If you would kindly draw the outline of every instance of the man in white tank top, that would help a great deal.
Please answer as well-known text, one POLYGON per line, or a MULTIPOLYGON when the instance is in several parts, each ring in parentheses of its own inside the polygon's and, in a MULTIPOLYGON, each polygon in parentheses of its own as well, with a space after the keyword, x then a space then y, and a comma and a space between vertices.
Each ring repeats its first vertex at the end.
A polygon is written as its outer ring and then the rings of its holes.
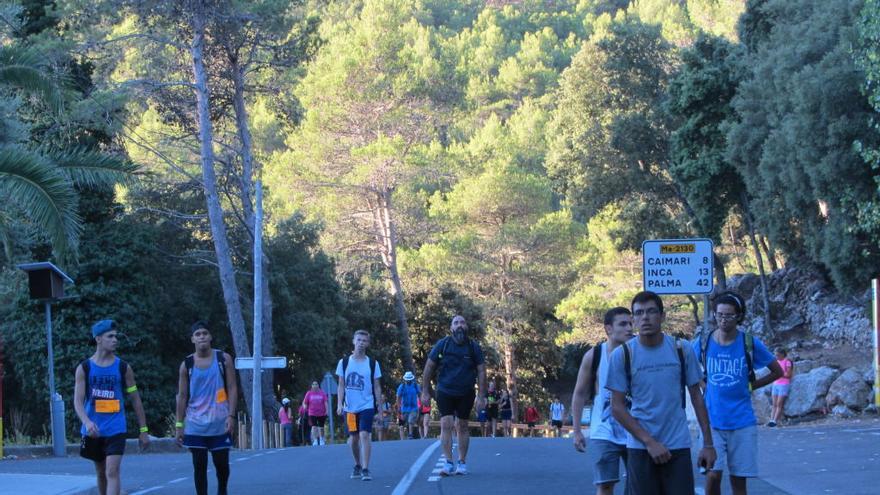
POLYGON ((604 325, 607 341, 592 348, 584 356, 580 366, 572 400, 572 413, 574 424, 573 435, 575 448, 580 452, 586 452, 586 443, 582 430, 582 413, 585 403, 592 402, 590 422, 590 440, 593 469, 593 482, 597 488, 596 494, 607 495, 613 494, 614 486, 620 479, 620 460, 626 461, 626 430, 611 417, 610 404, 610 393, 605 387, 610 353, 616 348, 633 337, 631 312, 627 308, 617 307, 605 312, 604 325), (593 362, 598 358, 598 366, 593 362))

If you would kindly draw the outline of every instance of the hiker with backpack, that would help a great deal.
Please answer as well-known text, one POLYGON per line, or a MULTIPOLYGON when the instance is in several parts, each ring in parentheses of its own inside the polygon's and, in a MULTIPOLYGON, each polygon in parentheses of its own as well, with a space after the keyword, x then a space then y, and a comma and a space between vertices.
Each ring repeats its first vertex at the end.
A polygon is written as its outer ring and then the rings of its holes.
POLYGON ((746 305, 742 297, 730 291, 718 295, 714 301, 714 312, 717 328, 693 343, 693 349, 704 370, 705 388, 705 400, 711 425, 711 439, 717 453, 717 459, 706 474, 705 491, 706 495, 720 495, 722 474, 727 470, 733 495, 746 495, 746 479, 758 476, 757 441, 757 420, 751 403, 751 391, 771 383, 783 375, 782 367, 760 339, 737 329, 745 317, 746 305), (768 366, 770 373, 756 380, 755 370, 768 366))
POLYGON ((468 474, 466 460, 469 444, 469 434, 468 421, 476 398, 477 410, 485 406, 487 389, 484 358, 481 346, 467 335, 468 327, 465 318, 457 314, 452 320, 450 327, 451 334, 439 340, 434 346, 429 354, 423 373, 421 399, 423 404, 430 402, 430 386, 433 376, 437 371, 437 383, 436 398, 441 418, 441 444, 446 461, 440 472, 442 476, 468 474), (459 461, 454 465, 452 454, 452 432, 457 431, 459 461), (475 397, 474 386, 478 380, 479 386, 479 395, 475 397))
POLYGON ((355 463, 351 478, 370 482, 372 478, 369 468, 371 453, 371 439, 374 417, 376 413, 377 397, 381 396, 381 370, 379 364, 374 358, 367 356, 366 351, 370 343, 370 334, 365 330, 356 330, 353 336, 353 353, 339 360, 336 371, 338 382, 338 397, 337 416, 345 415, 345 422, 349 437, 349 443, 355 463))
POLYGON ((586 402, 592 403, 590 419, 590 440, 593 469, 593 483, 596 487, 596 494, 613 495, 614 485, 620 481, 620 460, 626 465, 627 458, 626 443, 626 430, 611 416, 611 393, 606 387, 609 363, 612 352, 632 338, 632 317, 629 309, 621 307, 615 307, 606 312, 604 318, 604 327, 607 338, 606 342, 597 344, 584 355, 579 370, 572 398, 574 448, 580 452, 586 452, 586 443, 582 430, 582 411, 586 402))
POLYGON ((192 455, 196 495, 208 495, 207 469, 209 451, 216 473, 219 495, 226 495, 230 473, 229 460, 238 394, 234 365, 231 356, 223 351, 212 348, 212 337, 206 323, 198 321, 191 326, 191 341, 195 347, 195 352, 186 357, 179 367, 179 389, 176 401, 176 437, 179 444, 189 449, 192 455))
POLYGON ((665 317, 662 299, 656 293, 645 291, 635 295, 631 303, 634 325, 639 337, 630 340, 617 348, 610 356, 606 389, 610 389, 612 417, 627 430, 627 488, 630 493, 642 495, 677 495, 694 493, 694 478, 691 463, 690 437, 685 407, 686 390, 690 393, 691 401, 704 438, 704 443, 696 459, 700 467, 712 466, 716 460, 707 413, 700 388, 701 375, 698 363, 691 346, 679 339, 662 333, 662 325, 665 317))
POLYGON ((415 381, 415 376, 412 371, 406 371, 403 377, 403 381, 398 387, 396 391, 397 403, 398 409, 405 422, 408 432, 408 439, 414 439, 413 428, 418 428, 419 410, 419 397, 421 390, 419 386, 415 381))
POLYGON ((92 325, 91 332, 96 344, 95 354, 77 364, 75 373, 74 410, 82 423, 81 432, 82 438, 80 452, 81 456, 94 462, 97 478, 97 487, 100 495, 119 495, 121 489, 120 468, 126 442, 125 401, 131 401, 139 426, 139 440, 142 449, 150 443, 144 410, 136 385, 133 368, 115 355, 118 340, 116 323, 112 320, 102 320, 92 325))

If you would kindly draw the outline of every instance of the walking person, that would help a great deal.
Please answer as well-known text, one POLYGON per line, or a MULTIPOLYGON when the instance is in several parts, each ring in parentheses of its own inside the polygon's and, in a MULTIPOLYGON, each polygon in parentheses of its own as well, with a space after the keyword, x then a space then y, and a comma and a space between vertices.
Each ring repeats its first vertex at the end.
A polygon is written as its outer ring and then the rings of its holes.
POLYGON ((377 411, 374 417, 374 426, 377 436, 377 441, 385 441, 385 434, 389 431, 390 423, 390 416, 391 404, 385 398, 384 394, 379 396, 377 411))
POLYGON ((784 406, 790 390, 790 385, 794 370, 792 361, 788 359, 786 350, 780 347, 776 349, 775 354, 776 359, 784 374, 774 382, 772 388, 772 407, 770 420, 767 424, 768 427, 775 427, 779 423, 784 411, 784 406))
POLYGON ((297 429, 299 433, 300 441, 300 445, 304 446, 312 444, 311 433, 311 429, 307 406, 303 402, 297 410, 297 429))
POLYGON ((584 404, 592 402, 589 431, 590 437, 591 460, 593 467, 593 481, 598 495, 613 495, 615 484, 620 481, 620 461, 626 465, 627 457, 626 443, 627 437, 626 431, 613 417, 611 411, 611 393, 606 387, 610 357, 614 350, 632 338, 632 319, 630 310, 622 307, 616 307, 607 311, 604 316, 604 328, 607 338, 606 342, 597 344, 585 354, 581 362, 572 398, 573 428, 574 448, 580 452, 585 452, 587 446, 582 430, 584 404))
POLYGON ((727 470, 733 495, 747 495, 747 478, 758 476, 757 433, 757 421, 751 401, 752 391, 769 384, 783 376, 783 369, 760 339, 739 330, 737 325, 745 319, 746 303, 737 293, 727 291, 717 296, 714 302, 714 313, 717 327, 706 338, 695 341, 693 346, 698 362, 703 364, 705 383, 705 401, 711 426, 711 440, 717 454, 717 459, 706 475, 705 486, 705 495, 720 495, 722 475, 727 470), (770 373, 757 380, 753 370, 768 367, 770 373))
POLYGON ((690 438, 685 408, 686 389, 690 394, 691 402, 704 438, 703 446, 697 457, 699 467, 713 466, 716 458, 707 413, 700 388, 701 375, 697 361, 691 346, 663 333, 662 326, 665 317, 662 300, 656 293, 645 291, 634 295, 631 308, 638 338, 632 339, 617 348, 610 356, 607 383, 607 387, 611 392, 612 417, 627 430, 627 485, 629 493, 641 495, 677 495, 694 493, 694 480, 691 462, 690 438), (631 407, 627 403, 627 396, 631 397, 631 407))
POLYGON ((490 425, 492 438, 496 437, 497 429, 497 423, 499 415, 499 408, 500 394, 497 390, 494 380, 488 383, 488 390, 486 395, 487 401, 486 410, 490 425))
POLYGON ((556 437, 561 437, 562 434, 563 420, 565 413, 565 407, 560 400, 558 396, 555 396, 550 406, 550 414, 551 424, 554 428, 556 437))
POLYGON ((421 395, 418 402, 419 412, 419 422, 420 420, 419 429, 420 436, 423 440, 429 438, 429 429, 431 417, 431 400, 429 395, 427 401, 422 402, 421 395))
POLYGON ((119 495, 121 490, 120 468, 126 441, 125 402, 130 401, 135 412, 139 428, 139 441, 142 449, 150 444, 144 409, 138 392, 132 367, 115 355, 118 342, 117 324, 112 320, 100 320, 90 328, 97 347, 94 354, 77 365, 75 372, 74 410, 82 423, 80 456, 93 461, 97 478, 97 486, 99 495, 119 495))
POLYGON ((337 412, 339 416, 345 415, 345 422, 349 435, 349 443, 355 464, 350 478, 371 481, 372 477, 369 468, 371 452, 371 439, 373 420, 376 412, 377 398, 381 393, 381 369, 378 362, 365 354, 370 342, 370 334, 365 330, 356 330, 353 336, 353 352, 339 361, 336 370, 339 394, 337 412))
POLYGON ((278 417, 279 415, 279 422, 281 423, 284 437, 284 447, 289 447, 293 445, 293 432, 292 411, 289 398, 286 397, 282 399, 282 406, 279 410, 278 417))
POLYGON ((230 354, 211 348, 212 338, 205 322, 199 321, 191 325, 191 341, 196 349, 180 365, 178 373, 178 393, 176 403, 176 442, 190 450, 193 462, 195 489, 197 495, 208 495, 208 453, 210 452, 216 474, 218 486, 217 495, 226 495, 228 480, 230 475, 229 454, 232 444, 231 433, 235 423, 235 412, 238 396, 234 364, 230 354))
POLYGON ((487 436, 488 420, 488 415, 487 408, 483 407, 478 410, 477 416, 477 420, 480 424, 481 436, 486 437, 487 436))
POLYGON ((540 415, 537 409, 533 405, 529 405, 525 411, 524 415, 528 430, 529 437, 534 437, 535 431, 535 426, 538 421, 540 421, 540 415))
POLYGON ((502 390, 501 398, 499 402, 499 409, 502 425, 503 435, 506 437, 511 437, 512 409, 512 401, 508 390, 502 390))
POLYGON ((308 423, 310 430, 311 445, 316 446, 321 445, 325 445, 324 430, 328 414, 329 406, 329 396, 322 390, 321 390, 317 381, 312 381, 310 390, 305 394, 302 405, 308 418, 308 423))
POLYGON ((467 337, 468 327, 465 318, 457 314, 452 320, 449 335, 439 340, 434 346, 428 356, 422 378, 422 394, 421 399, 423 404, 430 400, 429 393, 432 379, 437 372, 436 398, 441 418, 441 444, 446 461, 440 472, 444 477, 455 474, 464 475, 468 473, 466 461, 469 445, 469 434, 468 421, 476 399, 477 409, 482 408, 486 400, 486 377, 483 353, 479 343, 467 337), (458 446, 458 456, 457 465, 453 463, 452 436, 455 430, 457 434, 458 446), (475 397, 474 387, 477 380, 479 384, 479 395, 475 397))
POLYGON ((405 419, 408 432, 408 438, 413 439, 413 428, 417 427, 417 423, 419 419, 419 408, 418 404, 421 391, 420 387, 415 381, 415 376, 412 371, 407 371, 403 377, 403 381, 396 389, 397 405, 403 418, 405 419))

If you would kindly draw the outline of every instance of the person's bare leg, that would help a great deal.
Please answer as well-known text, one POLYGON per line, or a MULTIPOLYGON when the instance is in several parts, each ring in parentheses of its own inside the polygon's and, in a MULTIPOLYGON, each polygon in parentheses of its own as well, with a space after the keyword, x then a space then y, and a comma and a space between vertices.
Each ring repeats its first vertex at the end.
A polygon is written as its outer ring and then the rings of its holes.
POLYGON ((617 482, 610 482, 608 483, 603 483, 597 486, 597 495, 614 495, 614 487, 617 482))
POLYGON ((459 460, 465 463, 468 451, 470 435, 469 434, 468 420, 458 418, 458 427, 457 431, 458 435, 459 460))
POLYGON ((454 416, 443 416, 441 419, 441 434, 440 432, 441 445, 443 452, 448 462, 453 462, 452 451, 452 436, 454 428, 454 416))
POLYGON ((98 462, 96 461, 94 462, 97 480, 97 487, 99 495, 106 495, 107 493, 106 464, 105 461, 98 462))
POLYGON ((370 460, 371 450, 371 443, 370 438, 371 436, 369 432, 361 431, 359 434, 360 438, 362 467, 364 469, 368 469, 369 464, 370 460))
POLYGON ((106 478, 107 482, 106 489, 106 495, 119 495, 121 490, 120 471, 122 456, 120 455, 111 455, 106 458, 105 462, 106 478))
POLYGON ((724 472, 720 471, 711 470, 706 473, 705 488, 705 495, 721 495, 721 481, 724 472))
POLYGON ((776 422, 777 420, 779 401, 779 396, 773 394, 772 399, 772 405, 770 421, 772 422, 776 422))
POLYGON ((784 406, 787 399, 787 396, 780 396, 779 399, 779 405, 777 413, 777 423, 778 423, 784 419, 784 406))
POLYGON ((730 475, 729 478, 732 491, 733 495, 747 495, 746 483, 747 479, 743 477, 736 476, 730 475))
POLYGON ((351 435, 350 433, 349 438, 349 442, 356 465, 363 467, 361 463, 360 443, 359 438, 359 434, 351 435))

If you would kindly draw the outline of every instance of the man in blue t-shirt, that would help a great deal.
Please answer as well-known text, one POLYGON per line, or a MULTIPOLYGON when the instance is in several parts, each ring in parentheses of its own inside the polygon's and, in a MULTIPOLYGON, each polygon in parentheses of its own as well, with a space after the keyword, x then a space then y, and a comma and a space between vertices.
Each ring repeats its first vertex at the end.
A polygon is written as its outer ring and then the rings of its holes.
POLYGON ((421 392, 419 385, 414 381, 415 377, 412 371, 408 371, 403 375, 404 382, 399 385, 396 392, 398 409, 408 428, 408 439, 414 438, 413 433, 413 428, 417 423, 419 417, 418 404, 418 398, 421 392))
POLYGON ((469 444, 469 435, 468 420, 475 401, 474 388, 475 381, 479 380, 479 395, 476 400, 478 410, 486 406, 487 385, 484 358, 480 345, 467 337, 468 326, 464 318, 458 314, 451 320, 450 335, 438 341, 430 352, 423 373, 421 399, 423 405, 430 402, 430 382, 436 370, 438 373, 436 399, 441 417, 441 444, 447 461, 439 473, 445 477, 454 474, 467 475, 466 457, 469 444), (458 465, 453 464, 452 449, 452 431, 457 429, 459 452, 458 465), (456 429, 456 418, 459 425, 456 429))
POLYGON ((737 326, 745 316, 746 305, 741 296, 732 292, 725 292, 716 297, 714 311, 717 327, 706 339, 698 339, 692 344, 698 361, 704 364, 705 382, 705 399, 710 419, 712 438, 717 454, 717 460, 706 476, 705 491, 706 495, 721 495, 721 480, 724 470, 728 470, 731 488, 735 495, 746 495, 746 478, 757 476, 757 422, 751 402, 751 391, 771 383, 783 375, 781 366, 761 341, 738 330, 737 326), (754 369, 769 367, 770 373, 759 379, 754 379, 754 369))

